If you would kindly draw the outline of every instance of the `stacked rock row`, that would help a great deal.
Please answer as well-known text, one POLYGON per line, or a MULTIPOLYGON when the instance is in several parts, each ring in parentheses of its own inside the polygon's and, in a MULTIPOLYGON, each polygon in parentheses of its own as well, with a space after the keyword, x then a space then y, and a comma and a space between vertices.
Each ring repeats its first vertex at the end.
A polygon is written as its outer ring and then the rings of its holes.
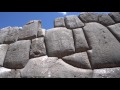
POLYGON ((88 12, 78 15, 80 16, 73 15, 57 18, 55 19, 54 24, 55 27, 51 29, 47 30, 42 29, 41 26, 41 21, 37 20, 33 20, 29 22, 21 28, 17 27, 10 27, 0 30, 0 78, 120 78, 120 13, 118 12, 113 12, 109 14, 105 14, 87 13, 88 12))

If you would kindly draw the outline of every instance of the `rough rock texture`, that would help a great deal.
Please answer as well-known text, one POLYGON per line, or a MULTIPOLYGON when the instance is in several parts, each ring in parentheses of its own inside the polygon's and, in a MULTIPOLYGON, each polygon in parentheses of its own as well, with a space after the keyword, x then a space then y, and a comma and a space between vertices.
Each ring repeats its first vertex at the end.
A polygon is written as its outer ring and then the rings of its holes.
POLYGON ((120 67, 115 67, 117 68, 107 68, 99 69, 95 69, 93 72, 93 78, 120 78, 120 67))
POLYGON ((77 28, 79 29, 73 29, 73 33, 75 42, 75 46, 76 52, 83 52, 88 50, 89 48, 89 47, 84 34, 83 31, 83 29, 81 28, 77 28))
POLYGON ((41 28, 39 28, 37 35, 39 37, 44 37, 45 35, 46 30, 41 28))
POLYGON ((17 70, 8 69, 3 67, 0 67, 0 78, 20 78, 20 72, 17 70))
POLYGON ((57 58, 55 57, 50 57, 48 58, 47 56, 43 56, 43 57, 36 58, 29 60, 29 61, 26 66, 26 67, 21 70, 21 77, 26 78, 71 78, 75 77, 80 78, 78 77, 88 78, 92 77, 92 70, 87 70, 75 68, 67 64, 61 60, 57 60, 57 58))
POLYGON ((88 56, 86 52, 81 52, 83 53, 77 53, 72 55, 66 56, 62 58, 65 62, 76 67, 86 69, 91 69, 91 66, 89 61, 88 56))
POLYGON ((57 60, 59 58, 55 57, 49 57, 48 59, 48 56, 42 56, 42 57, 30 59, 26 66, 24 67, 26 68, 21 69, 21 77, 26 78, 42 78, 47 76, 45 74, 51 66, 54 65, 54 64, 57 60))
POLYGON ((64 18, 62 17, 58 17, 60 18, 56 18, 54 22, 54 27, 65 27, 65 25, 64 18))
POLYGON ((68 55, 69 55, 75 52, 74 43, 72 32, 71 30, 64 28, 54 28, 49 30, 46 32, 45 40, 46 44, 46 45, 48 56, 53 57, 62 57, 68 55))
POLYGON ((84 26, 84 23, 77 17, 79 16, 73 15, 69 15, 71 16, 66 16, 65 19, 65 24, 68 29, 73 29, 80 28, 84 26))
POLYGON ((0 44, 3 44, 6 36, 7 36, 7 35, 9 31, 9 27, 7 28, 1 29, 0 32, 0 44))
POLYGON ((115 24, 114 20, 108 15, 106 14, 103 14, 99 15, 99 22, 104 25, 106 26, 110 25, 115 24))
POLYGON ((44 42, 44 38, 42 37, 38 38, 36 38, 32 40, 31 48, 30 53, 30 57, 33 58, 41 56, 46 55, 46 48, 44 42))
POLYGON ((109 14, 113 20, 117 23, 120 22, 120 12, 112 12, 109 14))
POLYGON ((6 54, 6 55, 3 66, 7 68, 14 69, 20 69, 24 67, 28 61, 29 60, 29 56, 30 44, 31 44, 30 40, 21 40, 23 41, 18 41, 9 45, 8 50, 6 54))
POLYGON ((0 47, 0 66, 3 66, 3 64, 6 54, 8 47, 8 45, 6 44, 1 44, 0 47))
POLYGON ((97 22, 98 20, 98 14, 96 13, 86 12, 81 14, 80 13, 79 17, 84 23, 93 22, 97 22))
POLYGON ((9 44, 17 41, 18 40, 19 32, 19 27, 10 27, 8 32, 5 38, 4 42, 5 44, 9 44))
POLYGON ((120 23, 119 23, 117 24, 116 24, 108 26, 109 29, 118 40, 120 41, 120 23))
POLYGON ((18 40, 19 39, 20 40, 33 39, 37 37, 37 33, 39 29, 40 27, 41 29, 41 22, 38 20, 33 20, 29 22, 25 25, 24 25, 22 29, 20 29, 19 36, 18 40))
POLYGON ((90 43, 90 45, 92 48, 92 50, 88 52, 90 58, 91 64, 93 69, 100 68, 104 68, 115 67, 120 66, 120 43, 118 41, 107 28, 102 25, 98 23, 92 22, 94 23, 90 23, 86 24, 86 26, 84 28, 86 35, 90 43))

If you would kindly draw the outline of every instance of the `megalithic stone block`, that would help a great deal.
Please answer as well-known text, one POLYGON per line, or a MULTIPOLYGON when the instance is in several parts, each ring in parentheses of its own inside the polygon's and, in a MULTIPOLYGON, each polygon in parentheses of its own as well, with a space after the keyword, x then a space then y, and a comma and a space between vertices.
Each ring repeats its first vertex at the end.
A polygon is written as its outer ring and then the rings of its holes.
POLYGON ((84 23, 77 17, 79 16, 74 15, 70 15, 65 17, 65 22, 66 28, 71 29, 73 29, 80 28, 84 26, 84 23))
POLYGON ((5 44, 9 44, 17 41, 18 40, 19 32, 19 27, 10 27, 7 35, 5 38, 4 42, 5 44))
POLYGON ((113 68, 107 68, 99 69, 95 69, 93 72, 93 78, 120 78, 120 67, 117 67, 113 68))
POLYGON ((107 68, 118 67, 120 66, 120 44, 119 42, 108 29, 104 26, 100 24, 95 22, 90 22, 92 23, 87 23, 85 27, 84 28, 85 34, 86 32, 86 37, 87 37, 90 43, 90 45, 92 48, 92 50, 88 51, 88 53, 91 63, 93 69, 103 68, 107 68))
POLYGON ((81 13, 79 16, 79 17, 84 23, 93 22, 98 22, 98 14, 97 13, 89 12, 83 12, 85 13, 81 13))
POLYGON ((44 37, 39 37, 41 38, 36 38, 32 40, 31 48, 30 53, 30 57, 33 58, 42 56, 46 55, 46 49, 44 41, 44 37))
POLYGON ((99 16, 99 22, 104 25, 106 26, 110 25, 115 24, 115 21, 107 14, 102 14, 100 15, 99 16))
POLYGON ((113 20, 117 23, 120 22, 120 12, 113 12, 109 13, 109 14, 113 20))
POLYGON ((83 32, 83 29, 81 28, 77 28, 79 29, 73 29, 73 33, 74 37, 75 45, 76 52, 83 52, 88 50, 89 48, 87 41, 83 32))
POLYGON ((6 44, 1 44, 0 47, 0 66, 3 66, 4 61, 8 47, 8 45, 6 44))
POLYGON ((65 27, 64 17, 58 17, 60 18, 56 18, 54 22, 54 27, 65 27))
POLYGON ((46 29, 40 28, 39 29, 37 35, 39 37, 45 37, 46 29))
POLYGON ((52 28, 54 29, 47 30, 45 38, 45 41, 47 50, 48 56, 53 57, 61 57, 72 54, 75 52, 74 43, 72 32, 73 31, 65 28, 52 28))
POLYGON ((24 25, 22 29, 20 29, 19 36, 19 38, 17 39, 22 40, 33 39, 37 37, 37 34, 40 27, 41 29, 41 22, 38 20, 33 20, 29 22, 25 25, 24 25))
POLYGON ((86 69, 91 69, 91 66, 89 61, 88 56, 86 52, 81 52, 83 53, 76 53, 72 55, 66 56, 62 58, 65 62, 69 64, 74 66, 75 67, 86 69))
POLYGON ((6 55, 3 66, 7 68, 14 69, 20 69, 24 67, 28 61, 29 59, 29 54, 31 42, 30 40, 20 40, 22 41, 18 41, 9 45, 6 55))
POLYGON ((109 29, 113 34, 119 41, 120 43, 120 23, 116 24, 108 26, 109 29))
POLYGON ((7 35, 9 31, 9 28, 11 27, 7 27, 0 30, 0 44, 3 44, 6 36, 7 36, 7 35))

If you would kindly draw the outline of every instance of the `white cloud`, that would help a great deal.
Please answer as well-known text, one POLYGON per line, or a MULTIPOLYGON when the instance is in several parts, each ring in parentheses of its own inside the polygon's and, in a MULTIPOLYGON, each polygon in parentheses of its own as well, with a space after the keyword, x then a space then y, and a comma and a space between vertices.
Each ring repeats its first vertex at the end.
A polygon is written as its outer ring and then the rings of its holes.
POLYGON ((64 15, 67 15, 67 12, 57 12, 64 15))

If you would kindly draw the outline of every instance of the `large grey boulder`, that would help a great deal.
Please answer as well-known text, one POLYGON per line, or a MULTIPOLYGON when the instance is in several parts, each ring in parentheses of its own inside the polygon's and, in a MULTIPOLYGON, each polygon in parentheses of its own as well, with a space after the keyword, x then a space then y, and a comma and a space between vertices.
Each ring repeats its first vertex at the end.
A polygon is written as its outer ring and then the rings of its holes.
POLYGON ((37 37, 44 37, 45 35, 46 30, 42 28, 39 28, 37 35, 37 37))
POLYGON ((120 12, 113 12, 109 13, 109 14, 113 20, 117 23, 120 22, 120 12))
POLYGON ((11 27, 7 27, 0 30, 0 44, 3 44, 6 36, 7 36, 7 35, 9 31, 9 28, 11 27))
POLYGON ((116 24, 108 26, 109 29, 113 34, 119 41, 120 43, 120 23, 116 24))
POLYGON ((65 27, 65 25, 64 18, 62 17, 58 17, 60 18, 56 18, 54 22, 54 27, 65 27))
POLYGON ((8 45, 6 44, 1 44, 0 47, 0 66, 3 66, 3 64, 6 54, 8 47, 8 45))
POLYGON ((4 43, 9 44, 17 41, 18 40, 19 32, 19 27, 10 27, 7 35, 5 38, 4 43))
POLYGON ((32 42, 30 52, 30 57, 33 58, 41 56, 46 55, 46 49, 44 41, 44 37, 39 37, 41 38, 36 38, 32 40, 32 42))
POLYGON ((76 53, 72 55, 66 56, 62 58, 65 62, 69 64, 74 66, 75 67, 86 69, 91 69, 91 66, 89 61, 88 56, 86 52, 81 52, 83 53, 76 53))
POLYGON ((52 28, 54 29, 47 30, 45 38, 45 41, 47 50, 48 56, 53 57, 62 57, 68 55, 69 55, 75 52, 74 43, 72 32, 73 31, 65 28, 52 28))
POLYGON ((20 29, 19 36, 19 38, 17 39, 22 40, 33 39, 37 37, 37 33, 39 29, 40 27, 41 29, 41 22, 38 20, 33 20, 29 22, 25 25, 24 25, 22 29, 20 29))
POLYGON ((93 72, 93 78, 120 78, 120 67, 117 67, 113 68, 107 68, 99 69, 95 69, 93 72))
POLYGON ((104 25, 106 26, 110 25, 115 24, 115 21, 107 14, 102 14, 100 15, 99 16, 99 22, 104 25))
POLYGON ((81 13, 79 16, 79 17, 84 23, 93 22, 98 22, 98 14, 93 12, 83 12, 85 13, 81 13))
POLYGON ((72 66, 68 64, 67 64, 61 60, 60 59, 59 61, 57 57, 52 57, 42 56, 42 57, 31 59, 29 61, 25 67, 26 68, 21 69, 21 77, 24 78, 73 78, 75 77, 80 78, 78 77, 84 78, 88 78, 92 77, 92 70, 79 69, 72 66))
POLYGON ((0 67, 0 78, 20 78, 20 74, 19 70, 14 70, 2 67, 0 67))
POLYGON ((85 36, 83 32, 83 29, 81 28, 77 28, 79 29, 73 29, 73 33, 74 37, 75 45, 76 52, 83 52, 88 50, 89 48, 88 44, 86 40, 85 36))
POLYGON ((7 68, 14 69, 20 69, 24 67, 25 66, 29 59, 29 54, 31 41, 29 40, 20 40, 22 41, 18 41, 9 45, 6 55, 3 66, 7 68))
POLYGON ((54 65, 58 58, 56 57, 49 57, 48 59, 48 56, 43 56, 41 57, 30 59, 26 66, 22 69, 21 70, 21 77, 24 78, 42 78, 47 77, 45 73, 47 72, 52 65, 54 65))
POLYGON ((49 68, 49 69, 46 73, 47 77, 50 78, 91 78, 93 74, 92 70, 88 69, 83 69, 74 67, 66 63, 61 59, 57 60, 55 64, 49 68))
POLYGON ((107 28, 102 25, 98 23, 93 22, 91 23, 86 24, 86 26, 84 28, 85 34, 86 32, 86 38, 87 36, 89 43, 90 41, 90 47, 93 49, 89 51, 88 52, 88 53, 91 63, 93 69, 102 68, 106 68, 119 67, 120 65, 120 44, 119 42, 107 28))
POLYGON ((65 24, 68 29, 73 29, 80 28, 84 26, 84 23, 77 17, 79 16, 73 15, 68 15, 70 16, 65 16, 65 24))

